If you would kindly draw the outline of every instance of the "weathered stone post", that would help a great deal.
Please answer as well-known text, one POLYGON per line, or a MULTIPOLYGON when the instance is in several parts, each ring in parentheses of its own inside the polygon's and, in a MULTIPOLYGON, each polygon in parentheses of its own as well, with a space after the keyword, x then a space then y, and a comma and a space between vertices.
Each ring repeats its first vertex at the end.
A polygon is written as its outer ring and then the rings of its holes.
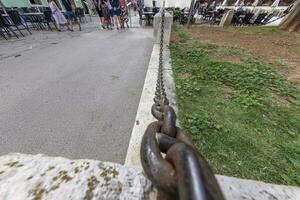
POLYGON ((220 23, 219 26, 222 27, 230 26, 234 15, 234 11, 233 10, 229 10, 222 18, 220 23))
MULTIPOLYGON (((171 34, 171 30, 173 21, 173 17, 169 12, 165 12, 164 35, 164 44, 168 45, 170 41, 171 34)), ((159 44, 160 42, 161 22, 161 14, 159 11, 154 17, 153 23, 154 35, 154 42, 155 44, 159 44)))

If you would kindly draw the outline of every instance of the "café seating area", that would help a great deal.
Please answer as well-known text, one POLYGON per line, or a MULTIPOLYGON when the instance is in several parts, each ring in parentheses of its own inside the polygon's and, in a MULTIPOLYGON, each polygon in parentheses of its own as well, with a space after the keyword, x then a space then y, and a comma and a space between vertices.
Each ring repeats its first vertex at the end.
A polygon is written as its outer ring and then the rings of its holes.
MULTIPOLYGON (((51 11, 49 7, 22 7, 20 8, 14 7, 10 8, 0 8, 0 36, 6 40, 12 37, 16 37, 17 38, 21 37, 25 37, 25 32, 31 34, 32 30, 42 31, 47 30, 52 31, 57 29, 55 22, 52 16, 51 11)), ((83 8, 76 8, 75 13, 79 19, 81 23, 87 22, 85 17, 83 8)))

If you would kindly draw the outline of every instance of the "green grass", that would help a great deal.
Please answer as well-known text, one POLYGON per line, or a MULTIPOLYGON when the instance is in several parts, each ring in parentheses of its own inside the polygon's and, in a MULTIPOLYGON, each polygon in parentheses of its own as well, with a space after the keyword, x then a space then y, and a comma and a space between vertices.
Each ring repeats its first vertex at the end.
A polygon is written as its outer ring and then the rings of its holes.
POLYGON ((300 185, 300 91, 275 72, 270 69, 261 61, 236 47, 220 46, 195 40, 181 29, 177 29, 172 33, 179 39, 170 44, 173 71, 176 85, 176 97, 179 110, 179 119, 182 127, 189 133, 198 149, 207 159, 216 173, 226 175, 259 180, 281 184, 300 185), (242 62, 238 63, 216 59, 216 54, 238 56, 242 62))

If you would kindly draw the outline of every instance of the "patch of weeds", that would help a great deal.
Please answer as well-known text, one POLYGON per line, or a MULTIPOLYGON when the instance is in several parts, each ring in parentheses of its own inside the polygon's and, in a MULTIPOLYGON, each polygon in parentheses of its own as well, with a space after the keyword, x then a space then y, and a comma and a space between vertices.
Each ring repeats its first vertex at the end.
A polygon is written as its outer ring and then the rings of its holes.
MULTIPOLYGON (((221 46, 194 40, 188 35, 184 42, 178 40, 170 45, 173 71, 176 88, 176 96, 179 109, 178 115, 182 126, 189 133, 198 149, 208 160, 213 167, 216 173, 244 178, 255 179, 279 184, 300 185, 299 175, 300 167, 300 91, 281 76, 269 68, 259 59, 236 47, 221 46), (219 54, 234 55, 240 58, 242 62, 238 63, 227 60, 221 60, 215 57, 219 54)), ((178 29, 172 34, 177 35, 178 29)))
POLYGON ((175 31, 177 36, 181 42, 186 42, 186 41, 189 37, 188 38, 188 33, 186 33, 182 27, 175 26, 175 31))
POLYGON ((287 68, 287 69, 295 67, 294 64, 291 63, 286 61, 283 59, 276 59, 274 62, 275 64, 281 66, 279 67, 287 68))

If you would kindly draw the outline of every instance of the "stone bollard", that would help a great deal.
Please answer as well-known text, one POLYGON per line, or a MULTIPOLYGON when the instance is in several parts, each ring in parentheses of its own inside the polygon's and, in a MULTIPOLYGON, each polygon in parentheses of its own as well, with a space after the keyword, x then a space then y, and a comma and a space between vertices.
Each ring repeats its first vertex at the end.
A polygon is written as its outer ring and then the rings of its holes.
MULTIPOLYGON (((165 12, 165 16, 164 31, 164 44, 168 45, 170 41, 171 34, 171 30, 173 21, 173 17, 169 12, 165 12)), ((154 17, 153 23, 154 35, 154 42, 155 44, 159 44, 160 42, 161 22, 161 14, 159 11, 154 17)))
POLYGON ((219 26, 222 27, 230 26, 234 15, 234 11, 233 10, 229 10, 222 18, 220 23, 219 26))

